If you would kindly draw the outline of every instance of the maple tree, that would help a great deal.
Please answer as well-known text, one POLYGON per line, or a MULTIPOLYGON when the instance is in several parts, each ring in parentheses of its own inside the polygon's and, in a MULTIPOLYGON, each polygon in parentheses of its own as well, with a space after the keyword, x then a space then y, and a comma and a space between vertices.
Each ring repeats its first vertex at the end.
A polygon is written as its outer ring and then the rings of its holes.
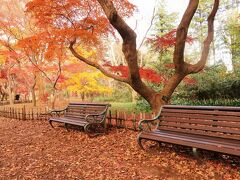
POLYGON ((11 72, 7 73, 7 79, 11 76, 12 82, 14 79, 15 88, 11 87, 14 83, 7 83, 7 88, 12 90, 8 94, 10 97, 10 103, 13 104, 14 102, 14 93, 22 93, 26 95, 30 93, 26 91, 31 91, 32 94, 33 104, 36 105, 35 93, 34 89, 36 84, 36 79, 35 70, 29 66, 27 59, 28 53, 19 45, 19 41, 20 41, 28 35, 36 33, 34 29, 31 25, 31 21, 27 19, 23 10, 23 5, 27 2, 24 0, 17 1, 15 0, 11 0, 8 2, 1 2, 1 9, 3 13, 1 16, 0 25, 0 44, 5 47, 1 50, 1 54, 6 56, 4 57, 2 69, 7 72, 8 72, 7 64, 8 66, 11 61, 12 66, 11 72))
POLYGON ((171 78, 167 82, 161 92, 157 92, 150 88, 142 81, 138 64, 138 54, 136 46, 136 34, 133 29, 130 28, 125 21, 124 18, 130 16, 134 10, 134 6, 126 0, 122 1, 118 0, 111 1, 107 0, 80 1, 76 0, 61 1, 57 0, 33 0, 27 4, 27 11, 32 13, 33 17, 35 18, 39 27, 48 28, 52 34, 58 34, 58 40, 70 44, 69 48, 73 55, 78 59, 98 69, 107 76, 128 84, 149 102, 153 111, 157 111, 161 105, 168 103, 173 92, 180 82, 189 74, 200 72, 204 68, 209 52, 209 48, 213 38, 214 24, 214 20, 219 4, 219 0, 214 0, 214 4, 211 12, 208 17, 208 33, 204 43, 200 60, 195 64, 190 64, 184 61, 184 52, 189 26, 199 4, 199 0, 190 0, 188 6, 176 31, 176 41, 173 56, 173 60, 175 71, 171 78), (127 77, 122 77, 104 67, 100 61, 93 58, 87 58, 76 51, 75 47, 80 44, 93 49, 100 49, 99 54, 103 46, 101 39, 103 37, 114 32, 113 28, 117 30, 123 40, 122 50, 124 54, 128 69, 128 73, 127 77))
POLYGON ((98 72, 94 71, 96 72, 85 72, 73 74, 67 81, 66 83, 67 85, 67 90, 70 92, 76 93, 81 95, 82 100, 84 101, 86 96, 89 96, 103 94, 108 94, 112 92, 112 89, 107 87, 103 85, 104 77, 104 76, 102 73, 98 72))
MULTIPOLYGON (((37 89, 39 93, 38 99, 44 99, 46 92, 45 82, 51 86, 50 90, 53 97, 52 100, 52 106, 54 106, 55 96, 57 89, 57 83, 62 80, 61 75, 61 67, 63 63, 66 58, 65 47, 63 47, 62 43, 58 43, 57 36, 51 36, 49 32, 40 32, 42 31, 31 22, 34 22, 25 15, 22 5, 26 3, 26 1, 22 0, 21 1, 11 0, 15 7, 11 9, 7 2, 2 3, 3 11, 7 10, 10 12, 3 15, 1 15, 0 25, 0 44, 4 46, 4 50, 1 50, 1 54, 5 55, 9 59, 17 63, 13 65, 15 69, 14 70, 14 77, 22 77, 17 79, 16 84, 18 91, 22 89, 21 93, 25 93, 26 89, 28 89, 30 94, 31 94, 34 106, 36 105, 36 95, 35 90, 37 89)), ((11 85, 9 82, 7 86, 11 85)), ((7 89, 13 89, 12 87, 7 89)))

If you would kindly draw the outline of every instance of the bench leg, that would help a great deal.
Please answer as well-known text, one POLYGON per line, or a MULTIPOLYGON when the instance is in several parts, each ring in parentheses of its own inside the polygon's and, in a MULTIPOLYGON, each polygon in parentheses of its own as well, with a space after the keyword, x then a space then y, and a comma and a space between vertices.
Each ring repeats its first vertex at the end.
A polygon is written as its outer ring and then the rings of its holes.
POLYGON ((196 148, 192 148, 193 155, 196 157, 198 157, 199 156, 198 149, 196 148))
POLYGON ((142 138, 140 137, 141 133, 140 133, 137 138, 137 140, 138 144, 141 149, 145 149, 144 148, 142 144, 142 138))
POLYGON ((90 124, 86 124, 84 127, 84 131, 88 134, 88 136, 92 138, 93 137, 95 137, 102 134, 106 134, 106 130, 104 126, 102 127, 104 132, 97 132, 95 131, 96 129, 95 130, 91 132, 91 131, 90 127, 94 127, 94 125, 97 126, 99 125, 99 123, 93 124, 94 123, 90 124))
POLYGON ((67 123, 64 123, 64 126, 69 133, 69 130, 67 126, 67 123))
POLYGON ((49 120, 49 122, 52 128, 54 128, 54 126, 52 124, 52 120, 49 120))

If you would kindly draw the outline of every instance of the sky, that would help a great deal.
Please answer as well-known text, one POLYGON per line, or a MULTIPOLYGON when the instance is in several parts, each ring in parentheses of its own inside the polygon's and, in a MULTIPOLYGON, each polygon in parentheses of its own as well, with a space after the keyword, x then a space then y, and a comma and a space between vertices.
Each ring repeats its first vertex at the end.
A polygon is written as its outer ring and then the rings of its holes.
MULTIPOLYGON (((155 3, 158 0, 130 0, 130 2, 131 2, 138 7, 138 11, 129 21, 128 19, 128 24, 133 28, 135 28, 136 26, 136 20, 137 22, 137 28, 136 28, 135 32, 136 32, 138 36, 137 40, 138 44, 140 43, 150 25, 151 20, 155 3)), ((188 4, 189 0, 177 0, 179 1, 173 0, 166 0, 167 10, 167 11, 172 12, 177 12, 179 13, 179 17, 181 17, 185 10, 188 4)))

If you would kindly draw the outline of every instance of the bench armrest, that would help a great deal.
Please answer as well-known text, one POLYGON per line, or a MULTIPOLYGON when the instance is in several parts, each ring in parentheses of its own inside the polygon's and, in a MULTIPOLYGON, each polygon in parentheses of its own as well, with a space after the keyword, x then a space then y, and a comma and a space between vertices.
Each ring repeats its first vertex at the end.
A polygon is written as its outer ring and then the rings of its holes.
POLYGON ((160 110, 158 114, 152 119, 144 119, 140 121, 139 120, 138 127, 140 131, 151 131, 152 131, 152 130, 157 128, 159 125, 159 119, 161 112, 162 107, 161 109, 160 107, 160 110), (146 124, 146 127, 143 126, 143 124, 146 124), (154 128, 151 127, 154 126, 154 128))
POLYGON ((107 105, 105 109, 104 108, 103 112, 94 114, 88 114, 85 116, 85 120, 89 123, 102 123, 105 119, 107 111, 109 106, 107 105), (100 120, 95 119, 100 116, 102 116, 102 119, 100 120))
POLYGON ((52 110, 47 113, 52 116, 55 115, 60 116, 60 113, 65 112, 67 108, 63 108, 65 109, 56 110, 52 110))

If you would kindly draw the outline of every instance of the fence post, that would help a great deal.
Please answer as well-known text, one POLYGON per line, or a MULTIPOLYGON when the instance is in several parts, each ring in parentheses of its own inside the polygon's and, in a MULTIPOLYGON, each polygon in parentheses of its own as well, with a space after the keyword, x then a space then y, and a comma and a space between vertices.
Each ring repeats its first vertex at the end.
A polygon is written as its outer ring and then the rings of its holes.
POLYGON ((22 113, 22 120, 26 120, 26 115, 25 106, 23 106, 22 113))
POLYGON ((9 118, 12 118, 12 108, 10 106, 9 113, 9 118))
POLYGON ((40 109, 37 108, 36 118, 38 121, 39 115, 38 110, 40 109))
POLYGON ((109 112, 108 123, 111 128, 112 125, 112 114, 110 109, 109 112))
POLYGON ((44 112, 45 118, 44 120, 47 120, 47 109, 45 107, 45 114, 44 112))
POLYGON ((115 113, 116 111, 115 115, 116 127, 118 127, 118 111, 116 109, 115 113))
POLYGON ((34 120, 34 116, 33 109, 32 107, 32 120, 34 120))
POLYGON ((21 120, 20 113, 20 109, 18 109, 18 120, 21 120))
POLYGON ((12 110, 12 118, 15 119, 15 112, 13 107, 12 110))
POLYGON ((136 113, 134 112, 132 112, 133 122, 133 126, 134 130, 137 130, 136 125, 136 113))
POLYGON ((122 126, 126 129, 127 128, 126 123, 127 119, 127 115, 125 111, 123 113, 123 117, 122 126))

